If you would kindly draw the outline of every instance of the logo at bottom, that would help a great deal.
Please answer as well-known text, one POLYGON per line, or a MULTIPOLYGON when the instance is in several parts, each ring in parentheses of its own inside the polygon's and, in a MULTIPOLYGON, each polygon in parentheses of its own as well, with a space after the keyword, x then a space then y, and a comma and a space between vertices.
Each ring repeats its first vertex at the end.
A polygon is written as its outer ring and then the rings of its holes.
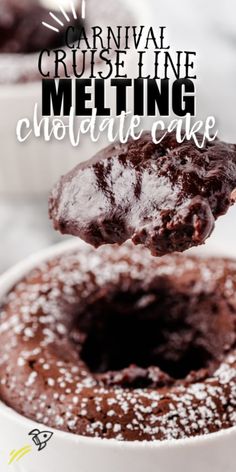
POLYGON ((38 448, 38 451, 40 451, 45 448, 48 442, 51 438, 53 435, 53 433, 49 431, 41 431, 37 429, 33 429, 29 434, 29 436, 32 436, 32 439, 34 443, 38 448))
POLYGON ((26 455, 32 451, 32 446, 28 445, 26 445, 21 448, 17 450, 12 450, 10 454, 10 458, 8 464, 9 465, 15 462, 17 462, 21 459, 26 455))

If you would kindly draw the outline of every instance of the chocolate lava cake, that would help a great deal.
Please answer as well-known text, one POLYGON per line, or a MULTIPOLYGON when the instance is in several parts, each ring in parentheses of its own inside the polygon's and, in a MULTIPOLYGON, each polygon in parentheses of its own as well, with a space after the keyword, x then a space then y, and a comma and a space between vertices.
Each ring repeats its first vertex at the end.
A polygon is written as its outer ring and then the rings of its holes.
POLYGON ((236 146, 218 140, 206 141, 204 148, 198 148, 193 141, 184 140, 181 144, 177 142, 175 133, 160 132, 160 144, 153 143, 150 133, 146 132, 136 141, 131 139, 125 144, 113 144, 101 151, 92 159, 79 165, 62 178, 51 193, 49 213, 56 229, 63 233, 74 235, 97 247, 103 244, 122 243, 129 239, 135 244, 141 244, 149 248, 153 255, 158 256, 176 251, 181 252, 191 247, 203 244, 212 232, 216 219, 227 211, 234 199, 232 192, 236 189, 236 146))
POLYGON ((77 251, 65 253, 43 262, 15 285, 2 302, 0 324, 0 397, 3 402, 24 416, 49 427, 85 436, 131 441, 177 439, 210 433, 235 426, 236 387, 236 261, 217 259, 203 259, 181 255, 167 255, 161 258, 153 258, 147 249, 126 243, 122 246, 104 246, 97 251, 82 242, 77 251))
MULTIPOLYGON (((89 0, 86 5, 86 18, 82 21, 81 14, 81 0, 74 1, 78 19, 73 18, 72 10, 66 10, 67 17, 69 17, 69 21, 66 20, 63 14, 60 10, 52 10, 39 0, 0 0, 0 85, 29 82, 40 80, 42 77, 39 72, 38 68, 39 52, 45 49, 51 50, 64 49, 66 56, 64 59, 68 73, 73 73, 72 60, 69 48, 65 46, 65 34, 68 26, 75 26, 75 36, 72 35, 71 40, 75 42, 79 34, 80 28, 83 26, 87 32, 88 41, 92 41, 92 29, 96 24, 105 29, 103 37, 105 37, 107 24, 114 28, 118 25, 132 24, 134 20, 133 16, 123 2, 120 5, 120 0, 89 0), (52 31, 41 24, 45 22, 59 29, 59 32, 52 31), (64 26, 59 25, 49 14, 50 10, 55 15, 64 26)), ((42 60, 43 70, 48 71, 52 79, 55 74, 55 55, 42 60)), ((59 64, 59 73, 63 78, 65 74, 65 70, 64 66, 59 64)), ((81 69, 82 60, 78 57, 77 64, 78 71, 81 69)))

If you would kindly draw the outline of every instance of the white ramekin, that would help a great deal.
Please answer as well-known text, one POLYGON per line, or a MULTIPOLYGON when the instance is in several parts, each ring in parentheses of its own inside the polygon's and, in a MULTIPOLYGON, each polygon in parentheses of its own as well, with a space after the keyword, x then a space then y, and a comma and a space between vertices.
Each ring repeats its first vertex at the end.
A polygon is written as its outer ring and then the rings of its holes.
MULTIPOLYGON (((102 472, 182 472, 186 470, 193 472, 235 472, 236 466, 235 446, 236 442, 236 427, 208 435, 182 440, 143 442, 121 442, 114 440, 87 438, 54 430, 24 418, 0 402, 0 472, 6 472, 10 470, 17 472, 102 472), (42 431, 49 430, 54 433, 51 439, 43 450, 39 452, 28 433, 34 429, 42 431), (17 451, 27 445, 32 445, 32 450, 18 462, 8 465, 11 450, 17 451)), ((68 241, 43 251, 29 258, 16 266, 0 278, 0 299, 23 276, 42 261, 69 250, 76 249, 81 250, 84 243, 68 241)), ((208 242, 206 252, 219 254, 222 250, 212 247, 208 242)))
MULTIPOLYGON (((48 192, 60 176, 77 164, 89 158, 108 143, 104 133, 99 142, 94 144, 91 139, 89 134, 84 135, 78 147, 73 147, 69 140, 45 142, 42 138, 31 137, 26 143, 19 143, 16 136, 16 126, 19 119, 28 118, 32 120, 35 103, 41 104, 41 81, 18 84, 8 84, 0 85, 0 137, 1 147, 0 170, 0 196, 39 195, 48 192)), ((120 10, 124 7, 122 22, 126 25, 127 18, 132 21, 132 25, 149 25, 151 13, 149 8, 143 4, 136 7, 133 1, 119 0, 120 10)), ((107 25, 116 25, 115 11, 119 8, 116 0, 106 0, 107 4, 105 21, 107 25)), ((132 52, 127 55, 126 70, 128 77, 133 77, 132 73, 137 65, 136 53, 132 52)), ((108 88, 106 97, 107 103, 114 103, 114 93, 108 88)), ((96 13, 93 13, 95 25, 96 24, 96 13)), ((36 64, 35 55, 31 58, 36 64)), ((86 6, 89 12, 89 0, 86 6)), ((14 54, 11 59, 14 63, 14 54)))

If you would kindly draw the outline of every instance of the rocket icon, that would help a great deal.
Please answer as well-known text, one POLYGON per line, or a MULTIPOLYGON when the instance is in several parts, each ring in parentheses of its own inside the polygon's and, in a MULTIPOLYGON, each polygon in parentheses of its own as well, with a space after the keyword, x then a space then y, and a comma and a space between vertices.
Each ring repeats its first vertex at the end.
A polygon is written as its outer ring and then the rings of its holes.
POLYGON ((29 434, 29 436, 32 436, 32 439, 34 443, 38 448, 38 451, 40 451, 45 448, 48 442, 51 438, 53 434, 52 432, 48 431, 43 431, 41 432, 37 429, 33 429, 29 434))

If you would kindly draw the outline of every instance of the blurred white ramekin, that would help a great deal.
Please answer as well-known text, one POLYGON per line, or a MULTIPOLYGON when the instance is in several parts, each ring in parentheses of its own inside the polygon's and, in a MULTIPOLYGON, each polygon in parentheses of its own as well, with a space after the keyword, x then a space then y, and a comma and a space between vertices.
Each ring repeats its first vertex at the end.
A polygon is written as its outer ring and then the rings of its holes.
MULTIPOLYGON (((93 143, 89 135, 84 135, 78 148, 73 148, 69 140, 46 142, 40 138, 30 137, 29 142, 19 143, 16 136, 16 126, 19 119, 28 118, 32 120, 35 103, 41 104, 41 81, 22 83, 7 83, 6 77, 6 84, 0 84, 0 140, 1 146, 0 169, 0 196, 25 195, 33 196, 47 193, 60 176, 69 170, 78 163, 89 158, 107 143, 105 136, 97 143, 93 143)), ((134 4, 124 0, 100 0, 97 11, 92 8, 93 2, 87 2, 87 13, 90 25, 116 26, 121 25, 149 25, 150 10, 144 5, 136 8, 134 4)), ((130 52, 127 56, 127 66, 126 70, 128 77, 132 77, 132 73, 137 62, 136 55, 130 52)), ((14 70, 14 57, 13 53, 7 60, 14 70)), ((114 94, 109 98, 109 90, 107 96, 107 103, 113 102, 114 94)), ((37 68, 37 58, 34 53, 32 60, 37 68)), ((30 61, 30 56, 27 56, 27 65, 30 61)), ((17 61, 21 60, 17 57, 17 61)))
MULTIPOLYGON (((235 472, 236 466, 235 446, 236 440, 236 427, 199 437, 181 440, 142 442, 121 442, 114 440, 87 438, 54 430, 46 426, 38 424, 19 415, 11 409, 0 403, 0 472, 6 472, 10 470, 8 464, 11 451, 17 451, 27 445, 31 446, 31 452, 17 462, 11 463, 11 470, 15 472, 79 472, 122 472, 180 472, 184 470, 211 472, 235 472), (49 430, 54 433, 46 448, 39 452, 28 433, 34 429, 42 431, 49 430)), ((81 242, 70 241, 50 248, 25 260, 0 277, 0 299, 6 294, 15 283, 29 271, 43 261, 54 256, 73 249, 83 250, 81 242)), ((209 242, 207 254, 217 253, 218 257, 222 249, 213 247, 209 242)))

